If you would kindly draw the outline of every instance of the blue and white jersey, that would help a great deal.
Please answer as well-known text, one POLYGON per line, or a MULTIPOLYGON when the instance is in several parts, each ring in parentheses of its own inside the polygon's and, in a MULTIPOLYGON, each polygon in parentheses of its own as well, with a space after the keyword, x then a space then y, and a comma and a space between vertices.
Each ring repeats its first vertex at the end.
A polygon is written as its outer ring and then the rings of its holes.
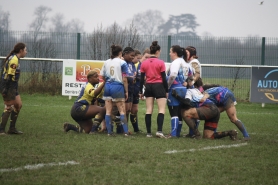
POLYGON ((210 104, 214 104, 213 103, 211 100, 207 99, 205 100, 207 101, 201 102, 200 101, 203 97, 204 95, 196 88, 192 88, 194 89, 187 89, 186 95, 185 98, 187 98, 191 100, 191 102, 195 105, 193 106, 197 108, 200 107, 204 105, 210 104))
POLYGON ((123 78, 121 77, 125 76, 124 77, 128 75, 128 68, 127 63, 119 58, 115 58, 113 59, 109 59, 105 61, 103 66, 100 72, 100 75, 104 77, 107 83, 111 83, 116 82, 123 84, 123 78))
POLYGON ((167 73, 167 78, 169 78, 171 76, 176 76, 175 80, 174 80, 173 84, 182 84, 186 81, 187 77, 191 75, 192 73, 192 68, 189 64, 185 62, 183 58, 177 58, 171 63, 169 69, 167 73))
POLYGON ((129 92, 133 93, 134 91, 135 82, 136 68, 134 63, 132 62, 126 61, 128 68, 127 78, 128 82, 128 92, 131 93, 129 92))
POLYGON ((217 87, 213 87, 206 90, 204 91, 210 95, 209 98, 212 102, 214 102, 217 106, 221 106, 226 105, 228 97, 229 98, 231 98, 234 103, 235 104, 236 104, 236 100, 233 94, 228 88, 221 86, 217 87))

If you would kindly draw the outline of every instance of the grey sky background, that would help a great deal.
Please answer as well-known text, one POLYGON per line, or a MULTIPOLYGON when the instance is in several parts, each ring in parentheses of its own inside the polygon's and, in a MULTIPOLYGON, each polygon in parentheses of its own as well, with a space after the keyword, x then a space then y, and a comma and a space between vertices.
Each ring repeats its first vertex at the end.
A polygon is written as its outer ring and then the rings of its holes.
POLYGON ((199 25, 196 30, 198 36, 210 35, 212 36, 245 37, 249 36, 270 37, 278 37, 278 0, 265 0, 263 5, 259 5, 260 0, 151 0, 138 0, 134 1, 130 0, 81 0, 77 1, 73 0, 49 0, 45 1, 37 0, 0 0, 0 5, 3 11, 10 11, 11 30, 20 31, 28 31, 30 23, 34 20, 33 16, 35 8, 42 5, 52 8, 52 12, 48 14, 50 17, 57 13, 63 13, 66 22, 76 18, 84 22, 84 31, 89 32, 101 24, 105 27, 111 25, 114 21, 123 26, 127 20, 132 18, 134 14, 146 11, 148 9, 162 11, 164 20, 168 20, 169 15, 179 15, 185 13, 189 13, 196 16, 196 21, 199 25))

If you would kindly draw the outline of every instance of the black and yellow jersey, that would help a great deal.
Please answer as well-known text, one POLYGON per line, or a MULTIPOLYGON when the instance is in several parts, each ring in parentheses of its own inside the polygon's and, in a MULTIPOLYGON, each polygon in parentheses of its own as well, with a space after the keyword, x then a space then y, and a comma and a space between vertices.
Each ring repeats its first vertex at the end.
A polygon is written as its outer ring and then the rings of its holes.
POLYGON ((20 69, 19 58, 15 55, 13 55, 9 57, 5 64, 2 79, 8 79, 8 75, 11 75, 12 76, 11 80, 14 81, 18 81, 19 79, 20 73, 20 69))
MULTIPOLYGON (((104 88, 102 88, 102 89, 98 96, 96 97, 102 99, 103 97, 104 92, 104 88)), ((95 85, 95 89, 96 89, 104 82, 100 82, 100 83, 95 85)))
POLYGON ((80 103, 84 105, 90 105, 92 104, 94 99, 96 99, 96 97, 94 95, 95 88, 94 87, 91 83, 87 83, 85 87, 83 92, 80 92, 84 94, 76 101, 76 103, 80 103))

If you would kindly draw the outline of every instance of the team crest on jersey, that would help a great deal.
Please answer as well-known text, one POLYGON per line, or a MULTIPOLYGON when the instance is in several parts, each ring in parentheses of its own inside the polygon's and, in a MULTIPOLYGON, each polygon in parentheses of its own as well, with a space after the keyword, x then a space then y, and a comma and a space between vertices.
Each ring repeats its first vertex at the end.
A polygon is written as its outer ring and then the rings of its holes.
POLYGON ((12 69, 16 69, 16 65, 15 64, 11 64, 10 66, 12 69))

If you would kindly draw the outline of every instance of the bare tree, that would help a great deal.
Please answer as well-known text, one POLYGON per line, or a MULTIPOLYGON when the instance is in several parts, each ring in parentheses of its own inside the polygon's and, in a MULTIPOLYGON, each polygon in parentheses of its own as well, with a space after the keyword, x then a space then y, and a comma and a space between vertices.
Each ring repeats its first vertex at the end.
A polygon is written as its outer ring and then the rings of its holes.
POLYGON ((64 23, 64 19, 65 19, 63 14, 57 13, 59 14, 55 14, 54 17, 51 18, 51 21, 52 25, 49 30, 51 31, 49 32, 54 32, 63 33, 68 32, 70 27, 69 24, 64 23))
POLYGON ((82 20, 76 19, 72 19, 68 24, 70 29, 69 32, 76 33, 83 33, 84 31, 84 22, 80 21, 82 20))
POLYGON ((9 30, 10 26, 10 13, 8 12, 3 11, 1 7, 0 8, 0 29, 1 31, 5 31, 9 30))
POLYGON ((142 49, 143 49, 143 44, 142 40, 137 31, 134 25, 132 25, 132 24, 127 27, 123 28, 118 24, 115 22, 110 26, 105 29, 101 26, 97 27, 89 37, 89 41, 88 41, 90 44, 89 51, 92 60, 104 60, 110 57, 110 47, 112 44, 116 44, 122 46, 123 48, 127 46, 129 46, 133 48, 142 49))
POLYGON ((196 27, 200 25, 196 23, 196 18, 194 15, 190 14, 182 14, 177 16, 171 15, 166 23, 159 26, 159 30, 160 29, 162 34, 173 34, 171 33, 178 35, 194 35, 196 27), (181 29, 183 29, 186 31, 181 32, 181 29), (174 32, 171 31, 174 30, 174 32), (189 32, 188 30, 189 28, 189 32))
POLYGON ((165 21, 162 16, 162 15, 161 11, 155 10, 147 10, 147 11, 140 13, 134 15, 132 19, 127 21, 128 25, 133 24, 134 26, 137 30, 139 34, 148 35, 156 35, 158 32, 158 26, 162 25, 165 21))
POLYGON ((45 28, 46 24, 47 23, 49 19, 48 17, 48 13, 52 11, 52 9, 48 7, 44 6, 40 6, 36 8, 34 12, 35 18, 35 19, 30 25, 30 29, 36 33, 42 31, 43 28, 45 28))

